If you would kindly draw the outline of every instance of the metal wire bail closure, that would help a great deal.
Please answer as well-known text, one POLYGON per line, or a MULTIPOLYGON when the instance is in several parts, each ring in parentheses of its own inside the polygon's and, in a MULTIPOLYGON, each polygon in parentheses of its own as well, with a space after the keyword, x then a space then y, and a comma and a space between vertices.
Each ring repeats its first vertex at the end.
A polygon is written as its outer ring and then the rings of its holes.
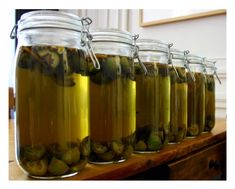
POLYGON ((173 43, 169 43, 171 44, 168 44, 168 49, 167 47, 168 51, 167 53, 168 53, 167 57, 168 55, 168 64, 170 64, 171 65, 173 69, 176 74, 177 78, 180 78, 178 73, 174 65, 173 66, 172 56, 173 58, 173 53, 171 53, 171 50, 170 50, 173 45, 173 43))
POLYGON ((191 52, 189 50, 185 50, 184 53, 184 63, 186 68, 189 72, 191 79, 192 77, 193 82, 197 81, 196 80, 194 76, 194 75, 190 69, 189 65, 188 61, 189 63, 188 58, 188 56, 187 55, 191 52))
POLYGON ((215 67, 214 73, 216 76, 216 77, 220 84, 222 84, 222 83, 216 71, 218 69, 216 68, 215 67))
MULTIPOLYGON (((214 71, 213 76, 214 74, 221 85, 222 83, 216 71, 218 69, 215 67, 216 61, 213 61, 214 67, 213 66, 214 71)), ((203 60, 205 67, 206 65, 206 57, 204 57, 203 60)))
POLYGON ((85 17, 81 19, 82 24, 81 39, 81 46, 85 47, 92 61, 94 67, 99 70, 100 68, 100 64, 95 54, 91 45, 93 37, 92 36, 89 31, 90 23, 91 25, 92 21, 89 17, 85 17))
POLYGON ((139 56, 139 52, 138 54, 139 50, 139 48, 136 44, 136 42, 139 37, 139 35, 137 34, 133 36, 134 44, 134 51, 133 58, 136 58, 138 61, 140 65, 144 72, 144 75, 147 75, 148 72, 145 66, 142 62, 139 56))
POLYGON ((11 39, 15 39, 17 36, 17 30, 18 26, 19 25, 15 24, 11 31, 10 36, 11 39))

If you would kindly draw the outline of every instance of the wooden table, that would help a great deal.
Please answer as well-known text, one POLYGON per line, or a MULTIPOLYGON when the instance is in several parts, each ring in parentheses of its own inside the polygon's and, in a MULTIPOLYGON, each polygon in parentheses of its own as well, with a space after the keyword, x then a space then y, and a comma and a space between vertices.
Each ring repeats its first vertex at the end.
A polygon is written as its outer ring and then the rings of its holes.
MULTIPOLYGON (((149 170, 152 168, 157 167, 163 165, 169 165, 181 159, 187 157, 191 154, 200 152, 214 145, 218 144, 222 142, 226 144, 226 120, 217 120, 214 128, 211 133, 202 134, 198 137, 193 139, 185 139, 181 144, 167 145, 166 148, 159 152, 154 154, 134 154, 125 162, 117 164, 105 165, 99 165, 87 164, 85 168, 78 174, 72 177, 67 178, 63 180, 96 180, 98 179, 107 180, 135 178, 134 176, 149 170)), ((14 148, 14 135, 13 120, 9 120, 9 180, 27 180, 31 179, 24 174, 18 166, 15 159, 14 148)), ((175 165, 173 164, 173 168, 175 165)))

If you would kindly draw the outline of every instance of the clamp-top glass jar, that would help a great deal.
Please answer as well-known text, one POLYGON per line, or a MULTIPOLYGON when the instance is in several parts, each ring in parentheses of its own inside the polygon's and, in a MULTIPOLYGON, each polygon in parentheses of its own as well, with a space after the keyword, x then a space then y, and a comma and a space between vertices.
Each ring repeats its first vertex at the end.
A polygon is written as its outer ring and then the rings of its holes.
POLYGON ((133 150, 132 146, 134 138, 136 118, 136 84, 134 72, 134 65, 133 58, 134 52, 133 37, 129 32, 116 29, 92 29, 91 33, 93 37, 92 42, 92 46, 100 65, 100 70, 96 70, 92 66, 91 60, 89 61, 92 68, 89 70, 90 76, 90 98, 91 106, 90 125, 91 153, 89 159, 90 163, 101 164, 105 164, 125 161, 132 154, 133 150))
POLYGON ((139 48, 139 56, 141 61, 145 66, 147 70, 147 74, 142 72, 139 65, 135 63, 136 75, 136 91, 137 89, 136 97, 137 101, 136 122, 136 131, 135 152, 141 153, 154 152, 159 151, 164 145, 168 144, 168 138, 170 119, 170 77, 168 64, 169 50, 169 45, 157 40, 147 39, 141 39, 136 41, 139 48))
POLYGON ((189 71, 187 72, 188 92, 188 120, 187 137, 195 137, 199 135, 204 131, 205 125, 205 89, 206 83, 205 72, 205 68, 203 64, 203 60, 201 57, 194 55, 188 55, 187 58, 188 65, 190 69, 193 74, 194 78, 193 79, 189 71))
POLYGON ((70 176, 76 174, 85 166, 89 152, 89 77, 87 73, 87 64, 85 60, 85 52, 81 46, 81 32, 85 21, 75 15, 54 11, 33 11, 23 15, 18 23, 17 35, 18 39, 18 44, 16 58, 16 150, 17 160, 21 168, 30 176, 35 178, 48 179, 60 178, 70 176))
POLYGON ((214 75, 216 75, 219 82, 221 83, 218 77, 216 72, 215 61, 207 59, 204 59, 204 63, 206 67, 206 83, 205 102, 205 127, 204 131, 206 132, 210 131, 214 128, 215 122, 215 80, 214 75))
POLYGON ((186 135, 187 129, 187 111, 188 97, 188 88, 186 72, 186 66, 185 68, 186 61, 185 54, 187 53, 186 51, 182 51, 175 49, 171 49, 171 57, 170 59, 173 67, 170 67, 171 85, 171 94, 170 101, 171 105, 170 110, 170 120, 169 141, 171 143, 177 143, 182 141, 186 135))

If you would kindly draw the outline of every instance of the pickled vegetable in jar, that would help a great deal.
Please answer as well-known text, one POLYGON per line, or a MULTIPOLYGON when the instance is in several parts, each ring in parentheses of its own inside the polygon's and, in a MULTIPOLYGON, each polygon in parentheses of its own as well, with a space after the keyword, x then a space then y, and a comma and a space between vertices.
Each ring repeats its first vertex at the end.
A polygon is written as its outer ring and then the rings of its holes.
POLYGON ((136 138, 135 142, 134 149, 136 153, 143 153, 156 152, 163 148, 164 146, 168 144, 168 139, 170 119, 170 76, 168 64, 168 45, 162 42, 157 40, 145 39, 136 40, 139 47, 139 56, 141 61, 147 69, 147 74, 143 73, 141 69, 139 64, 135 63, 136 77, 136 138))
POLYGON ((215 62, 211 60, 207 59, 205 59, 204 64, 205 62, 206 70, 206 83, 205 102, 205 127, 204 131, 206 132, 210 131, 214 128, 215 124, 215 80, 214 76, 216 73, 216 71, 215 62))
POLYGON ((171 60, 172 66, 170 66, 171 87, 170 106, 170 120, 169 141, 171 143, 179 143, 185 138, 187 130, 187 124, 188 118, 187 114, 188 100, 188 88, 186 71, 185 64, 185 55, 184 51, 182 51, 175 49, 171 49, 171 60))
POLYGON ((188 55, 188 59, 189 67, 193 74, 194 78, 194 80, 192 77, 189 72, 187 72, 188 90, 188 120, 187 137, 195 137, 199 135, 204 131, 205 125, 205 96, 206 78, 204 72, 204 67, 202 64, 202 58, 198 56, 194 55, 188 55))
POLYGON ((100 65, 100 70, 96 70, 92 66, 91 60, 88 61, 90 65, 89 67, 90 83, 90 100, 91 106, 90 125, 91 153, 89 157, 89 162, 96 164, 106 164, 126 161, 133 152, 133 144, 135 131, 136 115, 135 117, 136 109, 136 84, 134 72, 133 53, 133 43, 131 34, 125 31, 114 29, 93 29, 91 32, 93 36, 92 45, 94 53, 95 53, 100 65))
POLYGON ((16 157, 19 165, 26 174, 32 177, 42 179, 52 179, 66 177, 74 175, 81 171, 86 164, 90 150, 89 141, 89 86, 88 65, 86 61, 85 52, 80 44, 81 40, 81 36, 80 32, 82 28, 81 19, 77 16, 65 13, 53 11, 33 11, 23 15, 18 23, 18 43, 16 59, 16 123, 15 127, 16 131, 16 157))

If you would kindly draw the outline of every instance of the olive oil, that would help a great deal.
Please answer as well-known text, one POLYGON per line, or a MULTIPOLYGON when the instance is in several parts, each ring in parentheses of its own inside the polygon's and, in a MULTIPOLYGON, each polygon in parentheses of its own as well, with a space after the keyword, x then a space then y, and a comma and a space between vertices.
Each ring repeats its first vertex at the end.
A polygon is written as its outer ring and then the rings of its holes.
POLYGON ((17 117, 16 121, 17 133, 17 141, 18 145, 17 152, 21 166, 27 171, 29 175, 44 177, 56 176, 75 173, 85 166, 86 157, 89 155, 89 106, 89 76, 85 74, 85 57, 82 51, 77 49, 55 46, 22 46, 19 50, 16 68, 16 105, 17 117), (40 171, 39 167, 45 167, 40 171))
POLYGON ((181 67, 175 67, 176 70, 178 74, 177 76, 173 68, 170 68, 171 82, 171 98, 170 100, 171 104, 171 108, 170 115, 171 119, 170 124, 169 141, 173 143, 177 143, 182 141, 186 135, 187 127, 187 120, 188 116, 187 116, 188 90, 187 79, 186 72, 185 68, 181 67))
POLYGON ((188 86, 188 123, 187 136, 190 137, 194 137, 199 135, 204 130, 205 126, 205 84, 206 82, 205 77, 203 73, 195 72, 194 73, 195 81, 193 81, 189 73, 190 72, 187 72, 188 86))
MULTIPOLYGON (((133 150, 132 145, 134 138, 136 120, 135 116, 136 108, 136 82, 134 77, 133 62, 131 58, 122 56, 114 55, 96 54, 96 56, 99 61, 101 68, 100 70, 90 69, 90 98, 91 106, 90 127, 91 149, 90 162, 97 163, 108 163, 123 161, 127 159, 131 154, 133 150)), ((89 61, 91 66, 92 67, 91 61, 89 61)))
POLYGON ((211 131, 213 128, 215 124, 215 84, 214 75, 210 74, 206 74, 206 84, 205 103, 205 127, 204 131, 211 131))
POLYGON ((144 75, 141 71, 138 64, 136 64, 136 86, 137 90, 136 94, 137 98, 136 127, 136 136, 135 151, 140 153, 149 152, 155 152, 159 150, 168 143, 168 138, 170 119, 170 77, 167 63, 166 65, 155 62, 144 62, 145 67, 147 68, 148 74, 144 75))

